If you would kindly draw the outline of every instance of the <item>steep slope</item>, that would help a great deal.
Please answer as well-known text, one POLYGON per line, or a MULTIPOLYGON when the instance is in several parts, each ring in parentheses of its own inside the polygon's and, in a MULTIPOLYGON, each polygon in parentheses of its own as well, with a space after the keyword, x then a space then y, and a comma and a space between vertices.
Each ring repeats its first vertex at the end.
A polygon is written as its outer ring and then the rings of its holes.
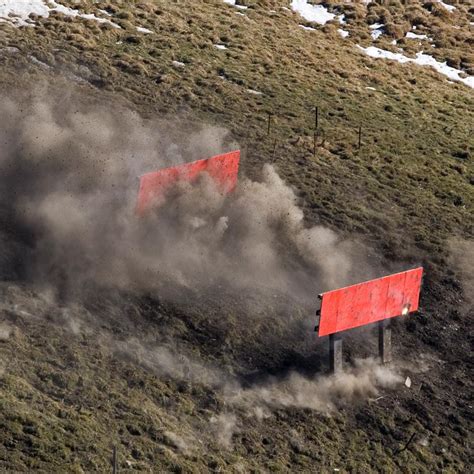
MULTIPOLYGON (((84 110, 88 119, 99 109, 130 109, 159 127, 164 144, 137 137, 127 111, 112 128, 116 145, 113 157, 96 156, 100 165, 129 153, 138 166, 152 145, 164 151, 177 144, 184 161, 197 158, 196 154, 231 148, 236 141, 243 149, 242 174, 262 183, 262 165, 270 162, 297 194, 306 227, 318 225, 344 239, 357 240, 363 259, 352 256, 351 281, 422 263, 426 270, 420 314, 395 322, 396 367, 381 371, 368 357, 376 352, 371 331, 349 335, 347 349, 348 373, 338 381, 326 376, 325 341, 315 341, 313 302, 299 297, 298 286, 232 285, 232 273, 216 273, 222 283, 192 287, 166 274, 158 287, 141 283, 157 274, 137 273, 133 284, 114 278, 89 288, 82 274, 72 272, 72 283, 85 288, 77 294, 60 293, 64 273, 35 275, 28 271, 37 261, 39 236, 17 224, 21 219, 1 189, 1 252, 0 401, 4 415, 0 432, 0 466, 5 471, 102 472, 109 470, 112 446, 117 445, 121 470, 188 472, 280 470, 284 472, 463 471, 472 463, 469 438, 472 428, 472 341, 467 330, 474 320, 468 285, 472 280, 474 177, 472 136, 474 96, 468 80, 453 81, 430 67, 372 58, 357 46, 372 47, 413 58, 421 51, 457 70, 461 80, 472 74, 472 12, 467 1, 457 3, 454 10, 439 2, 325 3, 323 8, 335 17, 323 25, 308 21, 291 9, 291 1, 225 2, 219 0, 196 2, 50 2, 33 16, 0 22, 1 91, 4 116, 2 160, 28 155, 27 141, 10 130, 5 98, 12 100, 13 115, 38 117, 38 97, 62 118, 84 110), (228 128, 232 136, 204 134, 204 146, 184 138, 205 133, 200 123, 228 128), (10 153, 10 141, 21 144, 17 156, 10 153), (413 382, 411 389, 402 384, 408 374, 413 382), (319 113, 315 138, 315 106, 319 113)), ((69 174, 97 143, 94 127, 86 122, 82 149, 78 138, 67 138, 63 149, 38 134, 36 147, 52 160, 71 149, 69 174)), ((292 257, 291 239, 278 237, 287 224, 281 214, 275 221, 276 251, 292 257)), ((314 276, 314 295, 332 283, 314 276)), ((234 204, 224 209, 237 215, 243 210, 234 204)), ((151 134, 151 128, 136 115, 136 122, 151 134)), ((342 246, 323 247, 346 256, 342 246)), ((251 203, 253 184, 242 202, 251 203)), ((41 257, 57 254, 47 246, 41 257)), ((41 178, 33 170, 31 186, 41 178)))

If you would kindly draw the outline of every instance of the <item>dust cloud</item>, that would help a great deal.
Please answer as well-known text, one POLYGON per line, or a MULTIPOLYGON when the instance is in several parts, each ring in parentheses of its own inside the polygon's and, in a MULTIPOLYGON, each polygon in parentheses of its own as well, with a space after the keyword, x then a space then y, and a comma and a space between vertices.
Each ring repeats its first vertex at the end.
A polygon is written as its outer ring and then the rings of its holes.
MULTIPOLYGON (((184 125, 173 119, 145 120, 132 111, 116 106, 91 105, 73 92, 58 97, 44 92, 1 98, 0 155, 0 280, 17 280, 40 287, 46 314, 58 296, 69 303, 54 312, 58 321, 73 334, 92 334, 101 324, 86 315, 80 305, 81 297, 88 292, 109 288, 124 290, 150 291, 158 295, 172 286, 174 298, 181 299, 179 288, 274 291, 292 297, 313 308, 318 292, 373 276, 374 265, 368 263, 366 247, 354 240, 342 238, 326 226, 307 226, 296 194, 272 166, 265 163, 257 180, 248 179, 242 173, 236 190, 228 196, 221 195, 208 175, 203 174, 195 184, 180 183, 167 195, 165 204, 145 218, 138 218, 134 211, 140 174, 238 148, 226 130, 219 127, 184 125)), ((308 378, 294 372, 281 380, 268 378, 252 387, 243 388, 238 379, 227 371, 185 356, 178 345, 156 341, 148 343, 133 336, 121 341, 99 329, 97 337, 113 354, 165 377, 203 384, 217 390, 227 402, 228 410, 211 421, 212 429, 224 447, 229 448, 239 424, 238 411, 251 411, 262 421, 277 407, 301 407, 327 412, 335 409, 339 400, 362 398, 376 394, 378 388, 400 382, 398 375, 370 361, 359 361, 354 368, 340 376, 308 378)), ((10 337, 7 329, 0 329, 0 338, 10 337)), ((174 440, 181 450, 188 449, 182 442, 174 440)))
POLYGON ((166 204, 145 219, 138 218, 134 211, 139 176, 146 172, 236 148, 224 128, 200 126, 179 127, 173 120, 144 120, 132 111, 116 107, 87 106, 74 94, 60 101, 43 92, 26 98, 1 98, 0 112, 4 118, 0 130, 0 188, 2 231, 0 237, 3 243, 0 259, 11 274, 22 274, 41 285, 54 287, 62 297, 76 296, 87 288, 103 287, 148 290, 176 284, 194 288, 212 288, 219 284, 235 288, 264 288, 292 294, 313 303, 317 291, 349 283, 357 278, 371 277, 370 266, 365 263, 367 251, 361 244, 341 238, 330 229, 322 226, 307 227, 295 193, 279 176, 272 166, 264 165, 258 182, 241 176, 237 190, 229 196, 221 195, 210 178, 204 174, 195 184, 181 183, 168 195, 166 204))
POLYGON ((231 397, 229 401, 238 405, 243 404, 258 410, 256 414, 258 418, 267 409, 282 407, 303 408, 312 409, 320 412, 329 413, 337 409, 339 403, 343 401, 353 402, 377 395, 381 388, 392 388, 403 380, 393 367, 381 366, 375 359, 370 358, 366 359, 356 359, 353 367, 346 369, 343 373, 334 375, 320 375, 313 378, 306 377, 296 372, 292 372, 282 380, 275 380, 269 379, 254 387, 242 390, 231 397))
POLYGON ((459 273, 461 280, 465 296, 470 303, 474 303, 474 240, 460 239, 452 239, 449 243, 451 262, 459 273))

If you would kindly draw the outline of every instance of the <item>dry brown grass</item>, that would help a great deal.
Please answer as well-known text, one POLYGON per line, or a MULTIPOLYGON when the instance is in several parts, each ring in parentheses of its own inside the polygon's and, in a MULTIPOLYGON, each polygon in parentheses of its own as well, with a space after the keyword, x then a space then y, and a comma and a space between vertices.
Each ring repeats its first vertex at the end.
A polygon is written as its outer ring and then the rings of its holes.
MULTIPOLYGON (((467 47, 473 39, 453 27, 465 20, 462 8, 449 18, 426 1, 415 5, 392 2, 369 5, 369 18, 365 6, 331 2, 345 13, 353 39, 340 39, 333 24, 311 33, 298 28, 301 19, 281 8, 283 1, 247 1, 246 20, 236 14, 236 10, 219 0, 200 2, 199 7, 184 8, 183 2, 152 2, 102 3, 122 29, 56 15, 47 20, 38 18, 36 28, 18 29, 0 25, 1 83, 4 92, 17 85, 27 88, 44 80, 59 87, 69 72, 89 83, 76 85, 86 91, 90 101, 123 101, 146 116, 180 115, 228 127, 244 148, 242 172, 253 176, 265 161, 274 160, 280 174, 299 191, 307 220, 326 224, 344 234, 359 234, 384 256, 411 264, 424 260, 436 282, 450 278, 446 242, 451 235, 472 236, 474 187, 472 128, 474 107, 472 90, 461 84, 451 84, 433 70, 370 59, 358 52, 354 43, 371 44, 369 22, 385 22, 390 35, 379 42, 389 49, 391 38, 402 38, 412 24, 422 25, 435 39, 435 57, 471 69, 474 61, 467 47), (320 136, 313 156, 313 106, 320 107, 320 136), (274 112, 273 135, 266 137, 266 112, 274 112), (38 68, 27 55, 32 55, 51 66, 49 72, 38 68), (357 126, 363 127, 363 150, 357 150, 357 126), (154 30, 152 35, 138 34, 136 25, 154 30), (229 48, 220 52, 213 45, 224 42, 229 48), (260 97, 247 93, 249 87, 264 93, 260 97), (172 60, 185 62, 184 68, 173 67, 172 60), (18 52, 1 51, 6 46, 19 48, 18 52)), ((214 395, 180 392, 174 383, 165 384, 146 372, 105 360, 94 369, 89 395, 97 417, 90 411, 65 410, 64 425, 78 432, 62 437, 69 443, 79 443, 82 450, 90 448, 89 471, 104 469, 107 464, 109 431, 123 430, 124 449, 146 468, 150 463, 146 457, 152 452, 164 470, 227 470, 239 461, 247 468, 289 470, 298 460, 301 470, 319 466, 344 466, 355 471, 421 469, 431 466, 461 472, 466 452, 458 434, 450 432, 449 443, 439 436, 449 454, 420 446, 396 458, 386 447, 379 426, 404 426, 422 431, 425 418, 412 409, 410 422, 395 409, 374 408, 375 415, 361 411, 362 423, 343 414, 330 421, 311 413, 282 411, 263 427, 250 420, 248 429, 239 438, 235 453, 225 453, 215 446, 193 458, 176 453, 161 428, 171 429, 181 424, 171 416, 182 414, 184 428, 195 417, 209 416, 192 405, 214 395), (325 450, 308 456, 292 452, 285 435, 293 423, 299 426, 313 447, 324 444, 325 450), (147 413, 143 408, 141 382, 151 396, 169 393, 178 398, 173 410, 160 405, 147 413), (113 390, 119 408, 109 406, 100 399, 102 382, 113 390), (273 435, 274 452, 260 441, 268 430, 273 435), (372 417, 372 432, 363 431, 368 417, 372 417), (131 387, 113 380, 111 374, 126 379, 131 387), (327 424, 333 428, 334 439, 328 439, 327 424), (160 429, 144 432, 143 426, 156 426, 160 429), (347 458, 342 459, 340 446, 347 448, 347 458), (165 446, 157 456, 156 445, 165 446), (94 449, 86 444, 98 440, 94 449)), ((9 378, 3 388, 11 397, 7 419, 9 432, 21 431, 23 426, 37 424, 46 432, 37 447, 46 458, 29 456, 30 469, 51 465, 60 470, 71 460, 70 451, 52 435, 63 422, 39 413, 43 405, 49 411, 63 403, 45 395, 56 383, 76 385, 76 381, 47 378, 51 367, 43 360, 45 344, 55 365, 61 356, 62 335, 55 331, 47 343, 41 339, 29 349, 27 342, 15 341, 19 361, 27 361, 33 352, 44 378, 39 383, 42 393, 29 411, 14 397, 21 392, 29 396, 36 391, 22 385, 20 376, 9 378), (54 465, 50 450, 58 445, 60 464, 54 465)), ((412 55, 426 45, 403 40, 403 44, 412 55)), ((90 360, 101 360, 101 347, 92 345, 90 360)), ((79 340, 69 343, 88 365, 79 340)), ((95 12, 93 2, 83 1, 79 5, 84 11, 95 12)), ((446 323, 436 313, 435 324, 446 323)), ((438 400, 427 398, 433 406, 439 406, 438 400)), ((17 468, 25 460, 18 455, 17 468)), ((71 466, 79 472, 80 462, 71 466)))

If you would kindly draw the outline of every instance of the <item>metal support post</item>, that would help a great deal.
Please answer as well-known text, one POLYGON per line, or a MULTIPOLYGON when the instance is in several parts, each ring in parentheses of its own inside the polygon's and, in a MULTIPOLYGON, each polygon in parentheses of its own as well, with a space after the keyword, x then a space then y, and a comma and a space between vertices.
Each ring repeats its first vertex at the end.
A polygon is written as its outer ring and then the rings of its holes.
POLYGON ((329 348, 330 368, 331 372, 335 374, 342 372, 342 365, 343 361, 342 352, 342 339, 341 335, 336 333, 329 336, 329 348))
POLYGON ((378 334, 379 356, 383 365, 392 361, 392 352, 391 335, 390 320, 383 320, 378 322, 378 334))
POLYGON ((117 448, 115 445, 113 448, 113 452, 112 465, 113 469, 112 470, 113 474, 118 474, 118 455, 117 448))

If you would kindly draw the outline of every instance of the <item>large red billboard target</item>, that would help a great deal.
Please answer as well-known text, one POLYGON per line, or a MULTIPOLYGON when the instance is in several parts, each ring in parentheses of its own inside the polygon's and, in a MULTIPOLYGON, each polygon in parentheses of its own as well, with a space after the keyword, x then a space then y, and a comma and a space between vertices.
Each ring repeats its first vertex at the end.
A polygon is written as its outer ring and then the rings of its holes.
POLYGON ((423 269, 422 267, 391 275, 354 285, 320 294, 322 300, 320 313, 319 336, 324 336, 389 318, 406 314, 416 311, 419 306, 419 298, 423 269))
POLYGON ((215 181, 223 193, 227 193, 233 190, 236 185, 240 158, 240 151, 234 151, 209 158, 164 169, 153 172, 141 176, 136 211, 141 216, 152 207, 159 205, 162 201, 167 190, 174 184, 179 181, 186 181, 191 182, 195 181, 202 172, 207 172, 215 181))

